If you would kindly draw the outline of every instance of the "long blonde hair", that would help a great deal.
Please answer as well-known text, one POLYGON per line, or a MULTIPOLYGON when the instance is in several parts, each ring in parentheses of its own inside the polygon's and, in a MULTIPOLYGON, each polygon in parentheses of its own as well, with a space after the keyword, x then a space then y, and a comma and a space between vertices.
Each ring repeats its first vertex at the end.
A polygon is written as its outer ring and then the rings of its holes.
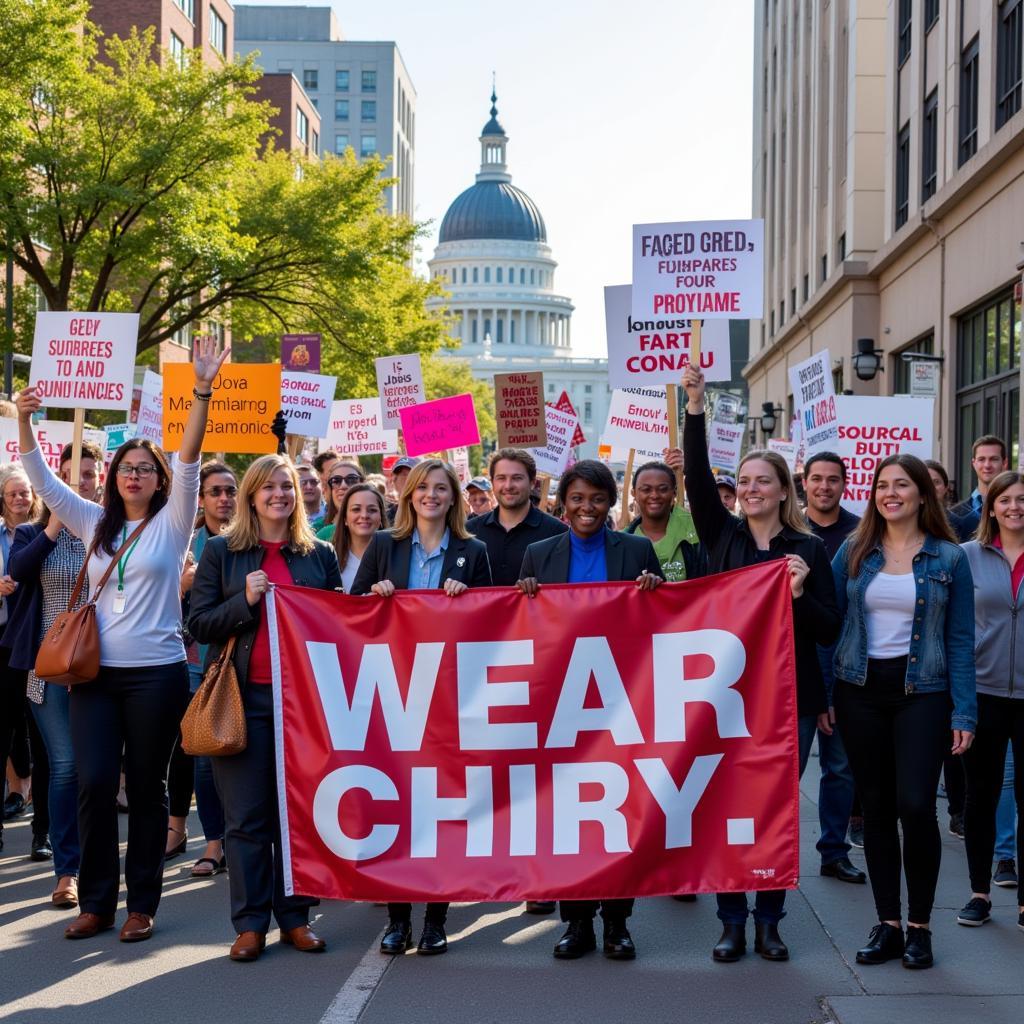
POLYGON ((783 526, 799 533, 808 534, 812 533, 799 510, 799 501, 794 481, 786 461, 779 453, 768 450, 754 450, 747 453, 740 462, 737 472, 737 480, 744 465, 751 460, 761 460, 769 463, 773 468, 785 494, 785 500, 779 504, 779 517, 783 526))
POLYGON ((416 489, 432 471, 440 470, 445 473, 452 491, 453 503, 446 514, 446 524, 452 536, 461 539, 468 539, 472 536, 466 529, 466 518, 459 479, 454 470, 448 463, 438 459, 428 459, 421 462, 411 469, 399 499, 392 532, 394 539, 401 540, 411 536, 417 524, 416 514, 412 507, 412 498, 416 489))
POLYGON ((0 518, 6 523, 7 512, 3 496, 7 483, 12 479, 17 478, 24 481, 28 486, 31 496, 31 503, 25 523, 37 522, 43 510, 43 503, 41 498, 36 492, 23 468, 18 465, 9 465, 0 471, 0 518))
POLYGON ((288 547, 301 554, 307 554, 315 548, 315 537, 309 526, 301 498, 301 492, 297 471, 289 458, 275 454, 268 454, 254 460, 247 469, 240 483, 235 516, 222 534, 226 539, 229 550, 239 552, 257 548, 260 542, 259 522, 252 500, 263 485, 281 468, 287 472, 292 483, 295 496, 295 505, 288 519, 288 547))

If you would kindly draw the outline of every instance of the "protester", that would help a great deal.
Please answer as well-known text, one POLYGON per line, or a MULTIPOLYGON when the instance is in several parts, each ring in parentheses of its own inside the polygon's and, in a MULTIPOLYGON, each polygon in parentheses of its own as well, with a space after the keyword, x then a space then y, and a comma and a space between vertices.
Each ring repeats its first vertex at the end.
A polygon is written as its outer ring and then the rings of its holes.
MULTIPOLYGON (((503 448, 492 454, 489 464, 489 474, 498 507, 483 515, 471 518, 467 523, 467 530, 486 544, 493 582, 498 586, 514 586, 518 581, 526 550, 533 543, 566 533, 566 524, 534 507, 530 500, 530 493, 537 474, 535 460, 527 450, 514 448, 503 448)), ((539 906, 528 907, 531 912, 551 912, 554 906, 545 902, 546 911, 539 906)))
POLYGON ((316 537, 329 542, 333 541, 340 507, 345 494, 349 488, 365 481, 365 476, 361 468, 354 459, 340 458, 329 466, 327 483, 328 487, 326 505, 322 527, 316 531, 316 537))
POLYGON ((345 592, 349 594, 362 559, 375 533, 384 527, 386 516, 384 498, 378 489, 369 484, 358 484, 349 488, 342 500, 339 512, 338 523, 333 542, 345 592))
POLYGON ((237 935, 228 955, 232 961, 256 961, 264 948, 272 914, 279 925, 281 942, 304 952, 322 952, 326 944, 309 928, 309 909, 319 902, 305 896, 285 896, 277 793, 270 636, 263 600, 270 586, 281 582, 332 591, 342 585, 334 549, 314 537, 300 503, 298 474, 286 456, 266 455, 254 460, 243 477, 238 496, 238 513, 222 535, 207 540, 192 587, 189 630, 198 642, 208 645, 207 664, 212 664, 233 636, 236 640, 233 661, 243 696, 247 734, 247 747, 237 755, 213 757, 214 777, 223 803, 232 918, 237 935))
POLYGON ((382 496, 386 498, 387 488, 387 482, 385 476, 380 473, 373 473, 366 476, 365 482, 375 487, 382 496))
MULTIPOLYGON (((223 809, 214 783, 212 763, 209 757, 192 757, 183 751, 179 735, 170 763, 168 784, 170 811, 166 857, 170 859, 185 851, 188 837, 186 823, 194 791, 198 816, 207 846, 190 870, 193 877, 207 877, 220 873, 227 868, 223 848, 224 824, 223 809)), ((198 564, 208 539, 219 535, 236 514, 238 487, 237 480, 231 468, 219 461, 210 461, 203 464, 200 471, 199 513, 181 582, 183 620, 187 622, 190 611, 191 590, 198 564)), ((188 663, 190 694, 194 696, 202 680, 206 649, 186 632, 186 652, 188 663)))
POLYGON ((631 488, 639 515, 626 528, 625 532, 648 538, 653 546, 665 579, 671 583, 703 576, 706 572, 706 554, 700 545, 690 512, 677 502, 677 473, 681 475, 683 459, 681 449, 667 449, 665 462, 654 461, 645 463, 634 472, 631 488))
POLYGON ((945 468, 938 460, 927 459, 925 463, 936 491, 937 498, 945 511, 960 542, 963 543, 973 538, 980 521, 980 513, 971 508, 962 514, 958 514, 951 508, 949 476, 945 468))
POLYGON ((470 508, 471 516, 484 515, 496 507, 491 481, 485 477, 477 477, 470 480, 464 489, 470 508))
POLYGON ((89 588, 94 588, 128 537, 141 525, 143 531, 121 556, 96 605, 101 667, 98 678, 72 687, 70 698, 71 733, 79 781, 80 915, 65 931, 66 938, 85 939, 113 926, 119 887, 118 825, 116 804, 121 756, 124 751, 129 809, 129 834, 125 864, 128 917, 119 935, 123 942, 150 939, 161 892, 168 810, 166 780, 168 762, 188 693, 188 676, 181 634, 180 579, 194 520, 198 494, 199 460, 213 384, 228 351, 218 356, 212 339, 197 340, 193 357, 194 395, 172 475, 164 454, 149 441, 134 438, 120 447, 111 462, 102 504, 87 501, 58 480, 47 467, 36 442, 31 416, 43 403, 35 388, 24 388, 18 399, 20 445, 24 467, 42 499, 70 530, 87 543, 89 588))
POLYGON ((326 500, 330 490, 327 482, 332 465, 341 457, 337 452, 329 448, 318 453, 312 460, 312 465, 320 480, 322 498, 326 500))
POLYGON ((301 463, 296 466, 301 488, 301 495, 303 507, 312 528, 317 529, 323 525, 322 518, 326 510, 326 504, 322 498, 320 480, 312 465, 305 463, 301 463))
MULTIPOLYGON (((997 806, 1002 792, 1008 744, 1013 747, 1016 763, 1024 763, 1024 630, 1018 613, 1024 575, 1024 474, 1010 470, 995 477, 987 487, 977 539, 964 545, 974 584, 975 656, 978 725, 975 739, 963 758, 968 779, 965 813, 965 840, 972 891, 971 898, 956 918, 961 925, 978 926, 990 920, 990 882, 996 837, 997 806)), ((1018 860, 1024 858, 1024 777, 1014 780, 1017 815, 1016 841, 1018 860)), ((1024 929, 1024 883, 1018 880, 1019 925, 1024 929)))
POLYGON ((729 512, 735 513, 737 496, 736 489, 736 480, 730 475, 724 474, 720 474, 716 479, 719 497, 722 504, 729 512))
POLYGON ((992 481, 1008 468, 1006 443, 996 435, 988 434, 977 438, 972 445, 972 455, 971 466, 977 477, 977 485, 968 497, 953 508, 953 512, 960 517, 970 512, 981 514, 984 498, 992 481))
MULTIPOLYGON (((785 460, 775 452, 749 452, 739 466, 737 488, 740 516, 730 514, 719 498, 707 454, 704 413, 704 375, 691 365, 682 377, 688 398, 684 430, 684 449, 687 489, 697 534, 708 552, 710 572, 715 573, 783 558, 788 562, 793 605, 800 771, 806 765, 816 726, 827 734, 831 729, 816 643, 828 644, 834 641, 840 622, 829 564, 823 543, 811 533, 798 510, 795 488, 785 460)), ((790 953, 778 933, 778 923, 784 915, 785 890, 764 890, 757 893, 754 907, 755 950, 768 960, 787 960, 790 953)), ((712 952, 718 962, 735 962, 746 952, 745 925, 749 912, 745 893, 719 893, 717 913, 724 926, 722 937, 712 952)))
MULTIPOLYGON (((832 700, 834 681, 832 666, 834 645, 818 646, 818 654, 829 707, 829 720, 834 729, 829 733, 817 732, 820 772, 818 808, 820 835, 816 847, 821 859, 820 875, 855 884, 865 884, 867 875, 851 863, 848 855, 851 848, 847 835, 855 798, 855 782, 840 734, 834 728, 834 706, 832 700)), ((806 500, 805 518, 809 527, 823 541, 830 563, 842 543, 859 522, 859 518, 841 506, 846 480, 846 468, 842 459, 833 452, 817 451, 804 462, 804 479, 806 500)))
POLYGON ((923 461, 904 453, 883 458, 876 467, 865 516, 834 558, 833 567, 844 624, 834 657, 836 717, 862 800, 865 822, 865 854, 879 921, 855 958, 861 964, 877 964, 901 957, 907 968, 928 968, 934 963, 929 924, 942 853, 934 801, 945 749, 961 756, 971 744, 977 720, 974 660, 974 600, 970 566, 950 527, 923 461), (908 928, 904 937, 901 921, 901 859, 908 892, 908 928))
MULTIPOLYGON (((605 523, 618 494, 615 478, 604 463, 594 460, 581 460, 563 474, 559 482, 558 500, 565 507, 570 531, 530 544, 525 553, 517 587, 529 597, 536 597, 543 584, 621 581, 635 580, 640 590, 654 590, 663 580, 662 570, 650 540, 605 529, 605 523)), ((627 960, 635 959, 636 949, 626 923, 633 910, 633 898, 596 901, 562 900, 559 907, 561 920, 569 926, 554 948, 554 957, 573 960, 597 948, 593 919, 599 908, 603 921, 603 952, 608 959, 627 960)))
POLYGON ((390 482, 391 490, 389 495, 385 495, 386 499, 387 520, 389 524, 393 526, 398 507, 398 500, 404 490, 404 486, 410 472, 421 461, 417 458, 404 456, 397 459, 392 468, 390 482), (390 500, 392 496, 394 500, 390 500))
MULTIPOLYGON (((357 595, 373 594, 391 598, 397 590, 442 589, 450 597, 457 597, 471 587, 492 585, 486 546, 467 532, 458 478, 450 465, 437 459, 427 459, 411 469, 399 499, 394 528, 376 533, 361 561, 350 593, 357 595)), ((412 944, 410 903, 388 903, 389 922, 380 946, 381 953, 392 955, 404 953, 412 944)), ((447 952, 447 939, 445 931, 448 902, 428 902, 423 930, 417 948, 418 954, 431 955, 447 952)))

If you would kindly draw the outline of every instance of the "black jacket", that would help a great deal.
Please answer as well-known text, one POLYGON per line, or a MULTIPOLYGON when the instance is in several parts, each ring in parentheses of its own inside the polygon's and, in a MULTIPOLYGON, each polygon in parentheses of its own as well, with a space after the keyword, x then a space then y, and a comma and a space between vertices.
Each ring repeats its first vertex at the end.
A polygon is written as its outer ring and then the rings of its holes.
POLYGON ((10 667, 22 670, 34 669, 36 655, 41 642, 42 612, 43 603, 40 576, 43 564, 56 545, 46 534, 43 525, 32 523, 17 526, 11 547, 6 571, 18 584, 17 590, 6 599, 8 603, 8 619, 0 645, 10 649, 10 667))
POLYGON ((773 537, 767 553, 760 553, 745 520, 734 516, 722 506, 707 454, 704 416, 687 413, 685 418, 683 448, 686 468, 686 483, 691 512, 699 538, 708 551, 710 573, 718 573, 793 554, 801 556, 810 568, 802 596, 793 602, 798 708, 799 715, 820 714, 828 709, 821 668, 817 654, 817 643, 827 647, 837 639, 841 622, 830 563, 823 542, 814 535, 785 527, 773 537))
MULTIPOLYGON (((226 538, 218 536, 208 539, 199 562, 191 591, 188 632, 199 643, 208 645, 206 666, 214 661, 232 635, 238 636, 233 659, 240 684, 245 684, 253 644, 262 615, 263 601, 250 608, 245 596, 246 575, 260 568, 265 554, 262 546, 237 553, 228 549, 226 538)), ((288 565, 294 585, 333 591, 343 586, 334 547, 318 539, 312 552, 302 555, 286 546, 282 548, 282 556, 288 565)))
MULTIPOLYGON (((606 569, 608 581, 633 581, 645 571, 665 579, 652 544, 647 538, 606 530, 604 534, 605 538, 606 569)), ((540 583, 564 583, 568 581, 571 550, 570 533, 566 532, 558 536, 534 543, 527 548, 519 578, 535 577, 540 583)))
MULTIPOLYGON (((375 583, 388 579, 398 589, 408 589, 412 544, 411 536, 397 541, 389 529, 375 533, 362 559, 351 589, 353 595, 367 595, 375 583)), ((473 538, 463 540, 451 535, 442 561, 441 583, 450 578, 464 583, 469 587, 486 587, 492 585, 487 549, 483 542, 473 538)))

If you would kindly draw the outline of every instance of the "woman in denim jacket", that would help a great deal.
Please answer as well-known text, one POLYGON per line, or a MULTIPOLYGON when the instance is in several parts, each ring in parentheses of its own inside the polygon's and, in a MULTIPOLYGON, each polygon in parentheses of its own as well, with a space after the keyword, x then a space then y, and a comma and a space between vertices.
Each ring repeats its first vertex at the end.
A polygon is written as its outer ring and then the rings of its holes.
POLYGON ((844 621, 834 657, 836 722, 844 741, 864 808, 865 854, 879 921, 856 958, 859 964, 876 964, 900 957, 907 968, 927 968, 933 963, 929 922, 940 864, 941 844, 935 810, 935 796, 945 750, 961 755, 970 745, 977 722, 974 659, 974 593, 970 568, 942 510, 925 464, 914 456, 899 454, 884 458, 877 467, 864 517, 832 561, 837 594, 844 621), (901 924, 900 886, 901 862, 898 822, 903 828, 902 862, 908 889, 908 927, 905 939, 901 924))

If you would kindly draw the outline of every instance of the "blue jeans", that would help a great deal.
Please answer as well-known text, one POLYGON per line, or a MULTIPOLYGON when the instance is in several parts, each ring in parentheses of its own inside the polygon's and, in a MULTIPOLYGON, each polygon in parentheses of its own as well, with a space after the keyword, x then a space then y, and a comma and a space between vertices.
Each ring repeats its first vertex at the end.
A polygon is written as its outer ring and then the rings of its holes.
MULTIPOLYGON (((209 757, 190 757, 193 764, 193 782, 197 812, 207 843, 224 839, 224 810, 215 786, 212 762, 209 757)), ((189 670, 190 694, 194 696, 202 680, 202 674, 191 664, 189 670)))
POLYGON ((79 875, 80 851, 78 832, 78 782, 71 737, 69 715, 69 693, 66 687, 46 684, 44 704, 30 703, 31 710, 47 751, 50 764, 49 786, 48 790, 50 817, 49 835, 53 851, 53 866, 57 877, 79 875))
POLYGON ((1011 860, 1016 858, 1016 806, 1014 794, 1014 765, 1012 744, 1008 743, 1004 773, 1003 785, 996 812, 996 840, 994 856, 996 860, 1011 860))
POLYGON ((819 732, 818 741, 821 776, 819 786, 818 815, 821 834, 816 846, 821 858, 822 865, 831 864, 848 856, 851 846, 845 841, 855 792, 855 783, 840 733, 836 729, 830 737, 819 732))
MULTIPOLYGON (((785 915, 784 907, 786 890, 761 890, 756 893, 753 914, 756 923, 777 924, 785 915)), ((750 913, 745 892, 717 893, 717 915, 724 924, 744 924, 750 913)), ((817 715, 807 715, 798 717, 799 774, 802 775, 806 767, 817 726, 817 715)))

